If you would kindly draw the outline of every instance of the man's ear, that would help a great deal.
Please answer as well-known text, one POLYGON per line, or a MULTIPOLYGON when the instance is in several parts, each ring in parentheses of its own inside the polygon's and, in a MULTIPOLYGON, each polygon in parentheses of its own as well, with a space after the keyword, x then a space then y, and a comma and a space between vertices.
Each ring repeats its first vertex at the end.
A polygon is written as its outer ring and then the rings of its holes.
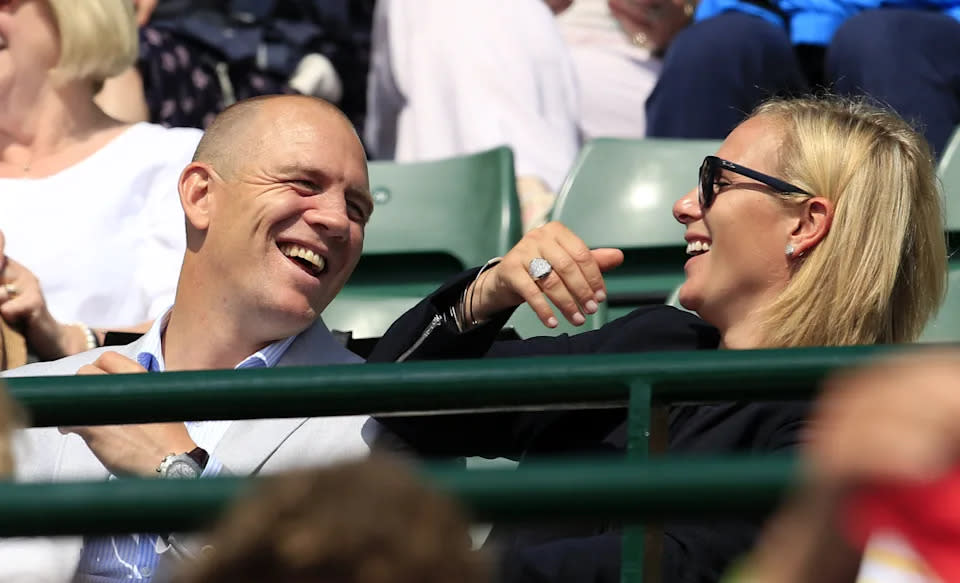
POLYGON ((834 215, 834 205, 832 201, 823 197, 813 197, 806 200, 800 208, 797 225, 791 235, 788 243, 793 247, 795 256, 800 256, 810 251, 829 233, 834 215))
POLYGON ((210 189, 213 178, 213 170, 208 164, 200 162, 191 162, 181 173, 178 186, 180 199, 187 222, 194 230, 205 231, 209 225, 210 189))

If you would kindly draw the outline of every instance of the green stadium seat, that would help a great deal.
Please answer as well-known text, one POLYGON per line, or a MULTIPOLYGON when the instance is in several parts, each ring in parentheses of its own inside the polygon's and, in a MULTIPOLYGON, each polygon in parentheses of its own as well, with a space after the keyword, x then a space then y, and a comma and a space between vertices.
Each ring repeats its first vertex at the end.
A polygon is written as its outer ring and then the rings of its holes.
POLYGON ((954 131, 941 157, 938 167, 938 175, 942 184, 946 199, 945 209, 946 213, 947 231, 960 234, 960 125, 954 131))
POLYGON ((924 343, 951 342, 960 342, 960 267, 954 266, 949 270, 948 287, 946 298, 937 315, 926 327, 920 339, 924 343))
POLYGON ((436 161, 412 163, 370 162, 369 167, 371 191, 376 208, 366 229, 363 255, 352 277, 344 289, 323 313, 324 322, 332 329, 352 332, 355 338, 379 337, 395 319, 451 276, 467 268, 481 264, 491 257, 503 255, 522 235, 519 206, 516 191, 512 152, 509 148, 501 147, 480 153, 436 161))
POLYGON ((686 258, 682 226, 672 218, 672 205, 678 198, 696 186, 697 171, 704 156, 715 152, 722 142, 713 140, 640 139, 600 138, 592 141, 585 146, 560 193, 551 218, 567 225, 592 247, 619 247, 625 251, 625 264, 606 275, 610 303, 609 318, 616 318, 641 304, 662 303, 683 278, 683 264, 686 258))
POLYGON ((608 320, 607 315, 608 308, 606 303, 601 303, 597 312, 586 316, 586 322, 580 326, 573 326, 554 306, 554 313, 559 321, 559 325, 553 329, 546 327, 527 303, 518 307, 513 315, 506 324, 505 328, 512 328, 522 338, 528 338, 538 336, 555 336, 566 333, 572 335, 598 329, 608 320))

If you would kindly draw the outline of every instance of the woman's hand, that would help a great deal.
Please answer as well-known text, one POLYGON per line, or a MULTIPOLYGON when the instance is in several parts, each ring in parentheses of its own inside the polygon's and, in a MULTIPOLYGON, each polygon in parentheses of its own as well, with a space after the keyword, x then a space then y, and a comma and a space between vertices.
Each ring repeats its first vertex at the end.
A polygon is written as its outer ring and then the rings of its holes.
POLYGON ((622 28, 635 44, 648 48, 655 53, 663 52, 677 34, 691 22, 693 14, 693 0, 608 0, 608 4, 614 16, 619 22, 622 28))
POLYGON ((52 360, 87 350, 86 332, 79 326, 61 324, 54 319, 47 308, 39 281, 29 270, 17 262, 4 255, 5 239, 0 231, 0 316, 8 323, 22 331, 31 350, 42 360, 52 360))
POLYGON ((606 290, 601 273, 617 266, 623 261, 623 253, 617 249, 602 249, 590 250, 581 239, 559 222, 552 222, 529 232, 507 253, 499 264, 481 274, 465 293, 465 314, 469 320, 483 321, 498 312, 528 302, 545 326, 553 328, 559 324, 546 298, 548 298, 574 326, 585 323, 584 313, 590 314, 597 311, 599 302, 606 301, 606 290), (538 257, 547 261, 553 270, 539 281, 530 274, 530 262, 538 257))
POLYGON ((32 352, 42 360, 52 360, 84 351, 87 347, 85 331, 79 326, 60 324, 49 312, 38 280, 28 269, 8 257, 4 257, 3 269, 0 273, 0 315, 5 321, 22 331, 32 352))

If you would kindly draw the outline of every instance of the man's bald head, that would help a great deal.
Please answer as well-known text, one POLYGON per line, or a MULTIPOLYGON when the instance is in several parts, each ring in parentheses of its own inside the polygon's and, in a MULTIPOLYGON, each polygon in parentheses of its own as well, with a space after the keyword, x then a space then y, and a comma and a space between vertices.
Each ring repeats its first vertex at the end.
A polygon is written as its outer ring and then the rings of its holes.
POLYGON ((254 156, 264 134, 276 119, 273 113, 289 109, 314 109, 330 115, 334 119, 345 124, 355 132, 349 119, 334 105, 326 101, 315 97, 295 95, 270 95, 256 97, 240 101, 221 112, 206 130, 194 154, 192 161, 206 163, 212 166, 217 172, 226 177, 232 175, 238 162, 254 156))

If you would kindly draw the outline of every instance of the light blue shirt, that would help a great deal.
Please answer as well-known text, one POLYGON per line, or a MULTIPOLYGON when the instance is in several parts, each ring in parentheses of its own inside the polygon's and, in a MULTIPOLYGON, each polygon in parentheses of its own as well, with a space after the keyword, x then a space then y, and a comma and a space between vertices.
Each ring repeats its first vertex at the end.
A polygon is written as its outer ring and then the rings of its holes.
MULTIPOLYGON (((139 533, 104 537, 85 537, 74 581, 80 583, 102 583, 135 580, 149 582, 154 575, 158 559, 158 550, 165 548, 166 544, 162 537, 156 534, 139 533)), ((143 339, 143 349, 137 356, 138 363, 150 372, 163 372, 165 368, 162 349, 162 334, 169 318, 169 310, 162 317, 157 319, 143 339)), ((233 368, 237 369, 274 367, 297 336, 292 336, 273 343, 249 356, 233 368)), ((231 421, 195 421, 186 423, 188 431, 195 442, 211 453, 229 425, 231 421)), ((201 477, 217 476, 224 466, 212 454, 201 477)))

